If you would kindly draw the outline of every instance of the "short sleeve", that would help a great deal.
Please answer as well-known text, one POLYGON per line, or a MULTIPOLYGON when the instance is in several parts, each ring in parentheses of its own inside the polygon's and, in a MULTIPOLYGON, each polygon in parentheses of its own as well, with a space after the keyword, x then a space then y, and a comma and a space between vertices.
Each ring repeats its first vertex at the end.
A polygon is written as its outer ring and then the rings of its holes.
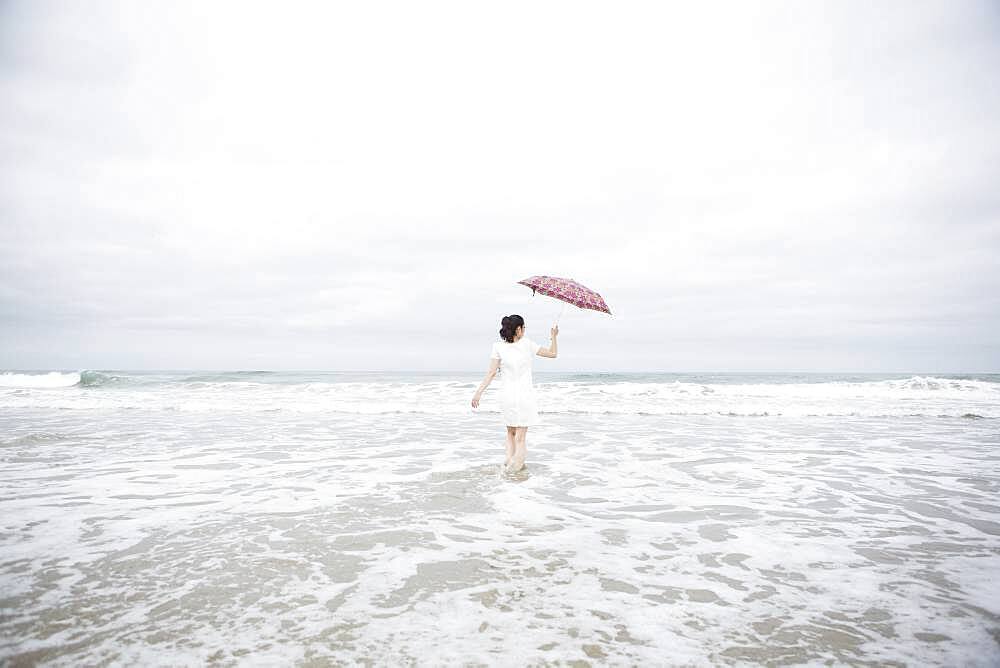
POLYGON ((532 338, 528 341, 532 356, 536 355, 538 351, 542 346, 534 341, 532 338))
POLYGON ((490 358, 492 360, 499 360, 500 358, 499 352, 497 349, 497 345, 495 341, 492 346, 490 358))

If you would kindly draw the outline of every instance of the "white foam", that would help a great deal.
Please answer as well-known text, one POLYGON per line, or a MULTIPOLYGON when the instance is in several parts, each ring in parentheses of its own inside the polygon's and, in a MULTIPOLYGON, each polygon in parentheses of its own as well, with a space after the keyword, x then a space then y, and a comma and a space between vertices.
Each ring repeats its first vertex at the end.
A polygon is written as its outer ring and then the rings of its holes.
POLYGON ((0 627, 4 657, 49 648, 65 664, 323 663, 535 665, 580 660, 611 665, 764 663, 889 663, 959 665, 1000 660, 992 637, 1000 516, 995 503, 995 431, 990 421, 787 416, 780 420, 712 415, 648 416, 597 413, 550 416, 547 426, 529 430, 527 470, 523 475, 496 476, 503 454, 503 429, 495 415, 382 414, 248 410, 239 398, 286 396, 236 384, 227 402, 190 410, 163 412, 163 392, 75 389, 48 395, 149 398, 148 405, 121 411, 99 399, 95 410, 0 411, 4 464, 0 471, 0 548, 5 556, 0 587, 14 601, 0 627))
MULTIPOLYGON (((1000 417, 1000 383, 915 376, 907 379, 859 382, 771 383, 611 382, 536 382, 541 423, 551 414, 682 415, 824 416, 828 415, 857 416, 1000 417)), ((173 382, 154 384, 107 383, 89 387, 76 386, 80 373, 38 375, 8 373, 0 376, 0 408, 117 409, 145 409, 190 412, 286 412, 308 414, 337 412, 362 415, 415 414, 460 416, 475 413, 499 414, 499 381, 494 381, 483 396, 478 410, 470 407, 474 384, 453 381, 395 382, 312 382, 304 383, 224 382, 173 382)))
POLYGON ((80 373, 76 372, 60 373, 62 372, 31 373, 0 372, 0 387, 19 388, 53 388, 70 387, 79 383, 81 378, 80 373))

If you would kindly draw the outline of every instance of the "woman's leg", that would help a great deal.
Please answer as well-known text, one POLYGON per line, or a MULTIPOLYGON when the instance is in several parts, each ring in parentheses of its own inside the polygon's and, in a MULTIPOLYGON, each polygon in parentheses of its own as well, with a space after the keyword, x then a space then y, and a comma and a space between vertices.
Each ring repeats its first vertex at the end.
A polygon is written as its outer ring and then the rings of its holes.
POLYGON ((515 451, 515 427, 511 426, 506 426, 506 453, 504 465, 509 465, 515 451))
POLYGON ((511 469, 516 472, 523 467, 526 456, 526 440, 527 426, 520 426, 515 428, 514 439, 515 448, 514 449, 514 454, 511 461, 511 469))

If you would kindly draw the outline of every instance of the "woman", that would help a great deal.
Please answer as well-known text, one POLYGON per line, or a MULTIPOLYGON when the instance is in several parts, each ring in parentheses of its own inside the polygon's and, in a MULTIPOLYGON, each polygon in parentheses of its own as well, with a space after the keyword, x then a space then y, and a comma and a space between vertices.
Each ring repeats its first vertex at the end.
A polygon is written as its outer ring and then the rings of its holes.
POLYGON ((484 380, 475 393, 472 402, 472 407, 478 407, 482 394, 499 371, 502 371, 501 405, 504 421, 507 426, 505 468, 512 472, 523 468, 526 455, 526 434, 528 426, 538 422, 535 392, 532 377, 532 360, 535 355, 552 358, 557 358, 557 346, 558 324, 551 329, 551 347, 544 348, 525 336, 524 319, 519 315, 509 315, 502 318, 500 334, 503 341, 493 343, 491 354, 491 363, 484 380))

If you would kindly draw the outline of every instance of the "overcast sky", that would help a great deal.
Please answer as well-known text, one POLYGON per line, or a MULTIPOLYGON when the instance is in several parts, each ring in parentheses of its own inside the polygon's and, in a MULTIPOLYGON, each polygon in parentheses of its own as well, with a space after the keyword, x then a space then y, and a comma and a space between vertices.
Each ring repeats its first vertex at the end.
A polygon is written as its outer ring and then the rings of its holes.
POLYGON ((502 315, 522 313, 531 337, 545 345, 560 305, 516 283, 539 274, 571 277, 603 295, 613 316, 568 307, 560 320, 560 358, 536 363, 538 370, 999 371, 1000 367, 1000 7, 994 2, 596 3, 299 3, 5 2, 0 5, 0 369, 408 369, 485 371, 502 315))

